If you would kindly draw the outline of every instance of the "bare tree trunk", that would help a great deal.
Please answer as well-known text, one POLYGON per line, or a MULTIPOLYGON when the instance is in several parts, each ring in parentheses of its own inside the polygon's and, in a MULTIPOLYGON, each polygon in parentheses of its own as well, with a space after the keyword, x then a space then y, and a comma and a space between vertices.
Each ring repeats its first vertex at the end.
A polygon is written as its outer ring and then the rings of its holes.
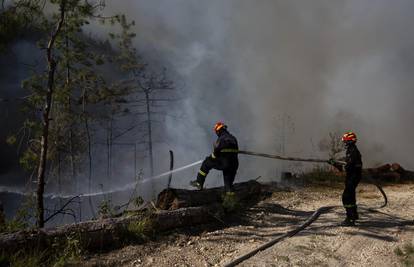
POLYGON ((147 120, 148 134, 149 152, 150 168, 150 172, 151 178, 154 174, 153 155, 153 151, 152 134, 152 129, 151 114, 150 107, 149 92, 145 92, 146 104, 147 120))
MULTIPOLYGON (((79 192, 78 181, 76 178, 75 165, 74 151, 73 144, 73 132, 72 127, 73 129, 73 123, 71 122, 69 127, 69 150, 70 156, 69 154, 70 159, 71 177, 71 181, 75 181, 75 192, 79 192)), ((70 67, 69 60, 67 60, 66 69, 66 86, 69 86, 70 82, 70 67)), ((65 23, 65 46, 66 52, 68 55, 69 47, 69 41, 68 36, 66 32, 66 27, 67 25, 65 23)), ((69 95, 67 99, 68 104, 68 108, 70 111, 71 107, 71 98, 69 95)))
POLYGON ((137 145, 138 144, 134 143, 134 178, 138 177, 137 176, 137 145))
MULTIPOLYGON (((57 180, 58 188, 58 194, 60 195, 62 192, 61 175, 61 154, 59 150, 58 155, 58 172, 57 176, 58 182, 57 180)), ((62 200, 63 199, 59 198, 59 203, 61 207, 62 204, 62 200)))
MULTIPOLYGON (((148 138, 148 142, 149 148, 148 146, 149 151, 150 171, 150 176, 153 177, 154 175, 153 153, 152 133, 151 111, 150 108, 149 91, 145 91, 146 105, 147 118, 148 138)), ((156 192, 155 191, 155 187, 154 182, 155 181, 151 180, 151 184, 153 195, 151 196, 154 196, 156 192)))
POLYGON ((53 95, 54 91, 54 77, 56 69, 57 64, 53 57, 52 51, 56 39, 61 30, 64 21, 65 15, 65 5, 66 1, 62 0, 60 7, 60 18, 55 30, 52 34, 47 47, 48 74, 47 89, 45 105, 43 110, 42 119, 42 125, 41 148, 37 176, 37 226, 40 228, 44 227, 44 207, 43 198, 45 182, 45 172, 47 159, 48 145, 49 130, 50 122, 50 117, 49 117, 51 108, 53 95))
MULTIPOLYGON (((86 112, 87 96, 86 89, 84 89, 83 94, 83 113, 85 128, 87 136, 88 148, 88 193, 92 192, 91 191, 92 181, 92 161, 91 142, 91 138, 89 126, 88 119, 86 112)), ((88 198, 89 205, 92 214, 94 218, 96 215, 93 205, 92 199, 90 195, 88 198)))
POLYGON ((108 129, 107 130, 107 178, 108 182, 110 182, 112 177, 112 149, 113 131, 113 117, 111 113, 111 115, 108 129))
POLYGON ((174 168, 174 155, 172 150, 169 150, 170 158, 170 171, 171 171, 169 175, 167 189, 169 189, 171 184, 172 178, 172 171, 174 168))
MULTIPOLYGON (((69 150, 70 156, 69 154, 70 162, 70 170, 71 180, 74 181, 75 181, 75 192, 78 192, 78 183, 76 177, 75 166, 75 162, 73 144, 73 129, 72 131, 73 124, 70 125, 69 136, 69 150)), ((70 104, 71 100, 69 98, 69 106, 70 104)))

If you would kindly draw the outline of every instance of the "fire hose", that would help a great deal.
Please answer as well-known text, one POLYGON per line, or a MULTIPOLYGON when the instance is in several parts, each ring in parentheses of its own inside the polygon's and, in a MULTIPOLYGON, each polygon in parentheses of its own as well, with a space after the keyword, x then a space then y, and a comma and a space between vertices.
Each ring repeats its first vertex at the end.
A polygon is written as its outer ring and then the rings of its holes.
MULTIPOLYGON (((340 206, 322 206, 312 213, 303 224, 294 229, 289 231, 284 234, 273 239, 269 241, 249 252, 239 257, 224 265, 226 267, 233 267, 250 258, 259 252, 264 250, 289 237, 291 237, 303 230, 317 220, 320 215, 328 212, 335 208, 337 208, 340 206)), ((241 154, 270 158, 282 160, 295 161, 305 162, 326 163, 330 164, 332 162, 330 160, 307 158, 303 158, 287 157, 283 156, 260 153, 253 152, 240 150, 238 153, 241 154)), ((380 206, 376 208, 368 208, 369 211, 374 211, 378 209, 382 208, 386 206, 388 202, 387 196, 381 186, 374 180, 370 176, 366 177, 369 182, 375 185, 381 194, 384 199, 384 203, 380 206)), ((342 165, 345 163, 341 161, 336 161, 334 162, 342 165)))
MULTIPOLYGON (((305 162, 322 163, 326 163, 331 165, 331 160, 322 159, 308 158, 286 157, 287 156, 274 155, 270 154, 253 152, 251 151, 239 150, 238 153, 239 154, 269 158, 283 160, 290 161, 305 162)), ((382 188, 373 178, 369 176, 365 176, 364 178, 377 187, 384 199, 384 203, 379 207, 377 208, 382 208, 386 206, 388 202, 387 196, 382 188)), ((340 165, 344 165, 346 164, 344 161, 334 160, 334 162, 340 165)))
MULTIPOLYGON (((322 159, 308 158, 286 157, 287 156, 274 155, 270 154, 253 152, 251 151, 239 150, 238 153, 239 154, 269 158, 282 160, 291 161, 303 162, 324 163, 331 164, 331 160, 322 159)), ((382 208, 386 206, 388 202, 387 196, 381 186, 373 179, 369 176, 365 176, 364 178, 377 187, 384 199, 384 203, 379 207, 377 208, 382 208)), ((344 161, 334 160, 334 162, 340 165, 344 165, 346 164, 344 161)))
POLYGON ((276 155, 267 154, 263 153, 260 153, 249 151, 240 150, 239 149, 238 154, 243 154, 247 155, 254 156, 269 158, 282 160, 291 161, 307 162, 322 163, 327 163, 330 161, 328 160, 322 159, 306 158, 288 157, 276 155))

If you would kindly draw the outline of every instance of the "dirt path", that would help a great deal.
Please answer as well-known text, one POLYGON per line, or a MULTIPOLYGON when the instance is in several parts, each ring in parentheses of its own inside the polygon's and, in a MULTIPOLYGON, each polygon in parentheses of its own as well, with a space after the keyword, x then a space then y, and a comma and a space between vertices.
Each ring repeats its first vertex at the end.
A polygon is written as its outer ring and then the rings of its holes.
MULTIPOLYGON (((360 220, 356 227, 339 227, 338 225, 344 218, 343 208, 338 208, 322 216, 308 228, 295 236, 284 240, 244 262, 239 266, 401 266, 400 259, 394 252, 396 247, 401 247, 414 239, 414 225, 412 219, 414 215, 414 185, 391 185, 384 188, 389 198, 389 205, 378 212, 369 211, 368 207, 380 206, 382 199, 373 185, 359 185, 357 198, 360 205, 360 220)), ((321 206, 340 204, 341 189, 326 188, 308 188, 291 191, 278 191, 273 193, 272 197, 259 203, 245 212, 242 219, 227 225, 208 229, 197 228, 174 232, 142 245, 129 246, 106 254, 95 255, 82 263, 87 266, 220 266, 299 225, 315 210, 321 206)))

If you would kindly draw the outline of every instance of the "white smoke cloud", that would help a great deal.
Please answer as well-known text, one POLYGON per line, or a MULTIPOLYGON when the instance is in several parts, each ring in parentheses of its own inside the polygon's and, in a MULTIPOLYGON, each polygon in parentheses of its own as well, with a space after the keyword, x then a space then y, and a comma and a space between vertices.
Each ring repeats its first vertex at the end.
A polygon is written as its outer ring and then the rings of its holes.
MULTIPOLYGON (((183 85, 187 98, 177 106, 171 107, 176 114, 185 114, 183 119, 167 117, 165 124, 156 134, 168 138, 167 142, 156 145, 156 166, 159 173, 168 169, 168 150, 172 149, 176 154, 176 167, 201 159, 211 151, 211 145, 215 138, 211 126, 218 120, 224 120, 229 126, 230 131, 238 137, 242 148, 267 152, 280 152, 280 141, 284 140, 285 153, 296 156, 320 156, 315 145, 331 131, 354 130, 358 135, 361 149, 366 166, 380 162, 398 161, 406 168, 414 169, 414 164, 410 160, 410 153, 414 148, 411 138, 414 134, 412 119, 414 115, 413 102, 414 34, 409 28, 414 22, 412 14, 414 2, 408 0, 380 1, 357 0, 337 1, 324 0, 310 1, 297 0, 285 1, 268 0, 258 1, 236 0, 221 1, 157 0, 107 0, 105 14, 125 13, 128 18, 136 21, 136 45, 141 53, 176 72, 176 84, 183 85), (289 116, 289 129, 279 118, 289 116)), ((257 175, 274 175, 281 169, 281 162, 241 157, 240 178, 252 178, 257 175)), ((195 169, 182 174, 185 179, 177 181, 177 185, 184 186, 195 173, 195 169)), ((95 35, 104 37, 102 30, 94 26, 89 28, 95 35)), ((132 169, 132 162, 125 162, 125 168, 132 169)), ((213 183, 213 177, 207 181, 213 183)))

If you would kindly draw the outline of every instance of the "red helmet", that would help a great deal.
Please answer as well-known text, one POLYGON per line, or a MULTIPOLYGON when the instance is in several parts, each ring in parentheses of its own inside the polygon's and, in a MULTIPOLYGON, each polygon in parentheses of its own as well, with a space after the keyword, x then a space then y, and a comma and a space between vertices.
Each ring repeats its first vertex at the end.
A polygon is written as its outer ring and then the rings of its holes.
POLYGON ((345 133, 342 137, 342 142, 346 142, 344 143, 351 142, 355 142, 357 141, 357 137, 355 133, 351 132, 349 132, 345 133))
POLYGON ((224 128, 225 130, 227 127, 224 123, 220 122, 217 122, 214 127, 214 131, 217 133, 219 130, 224 128))

